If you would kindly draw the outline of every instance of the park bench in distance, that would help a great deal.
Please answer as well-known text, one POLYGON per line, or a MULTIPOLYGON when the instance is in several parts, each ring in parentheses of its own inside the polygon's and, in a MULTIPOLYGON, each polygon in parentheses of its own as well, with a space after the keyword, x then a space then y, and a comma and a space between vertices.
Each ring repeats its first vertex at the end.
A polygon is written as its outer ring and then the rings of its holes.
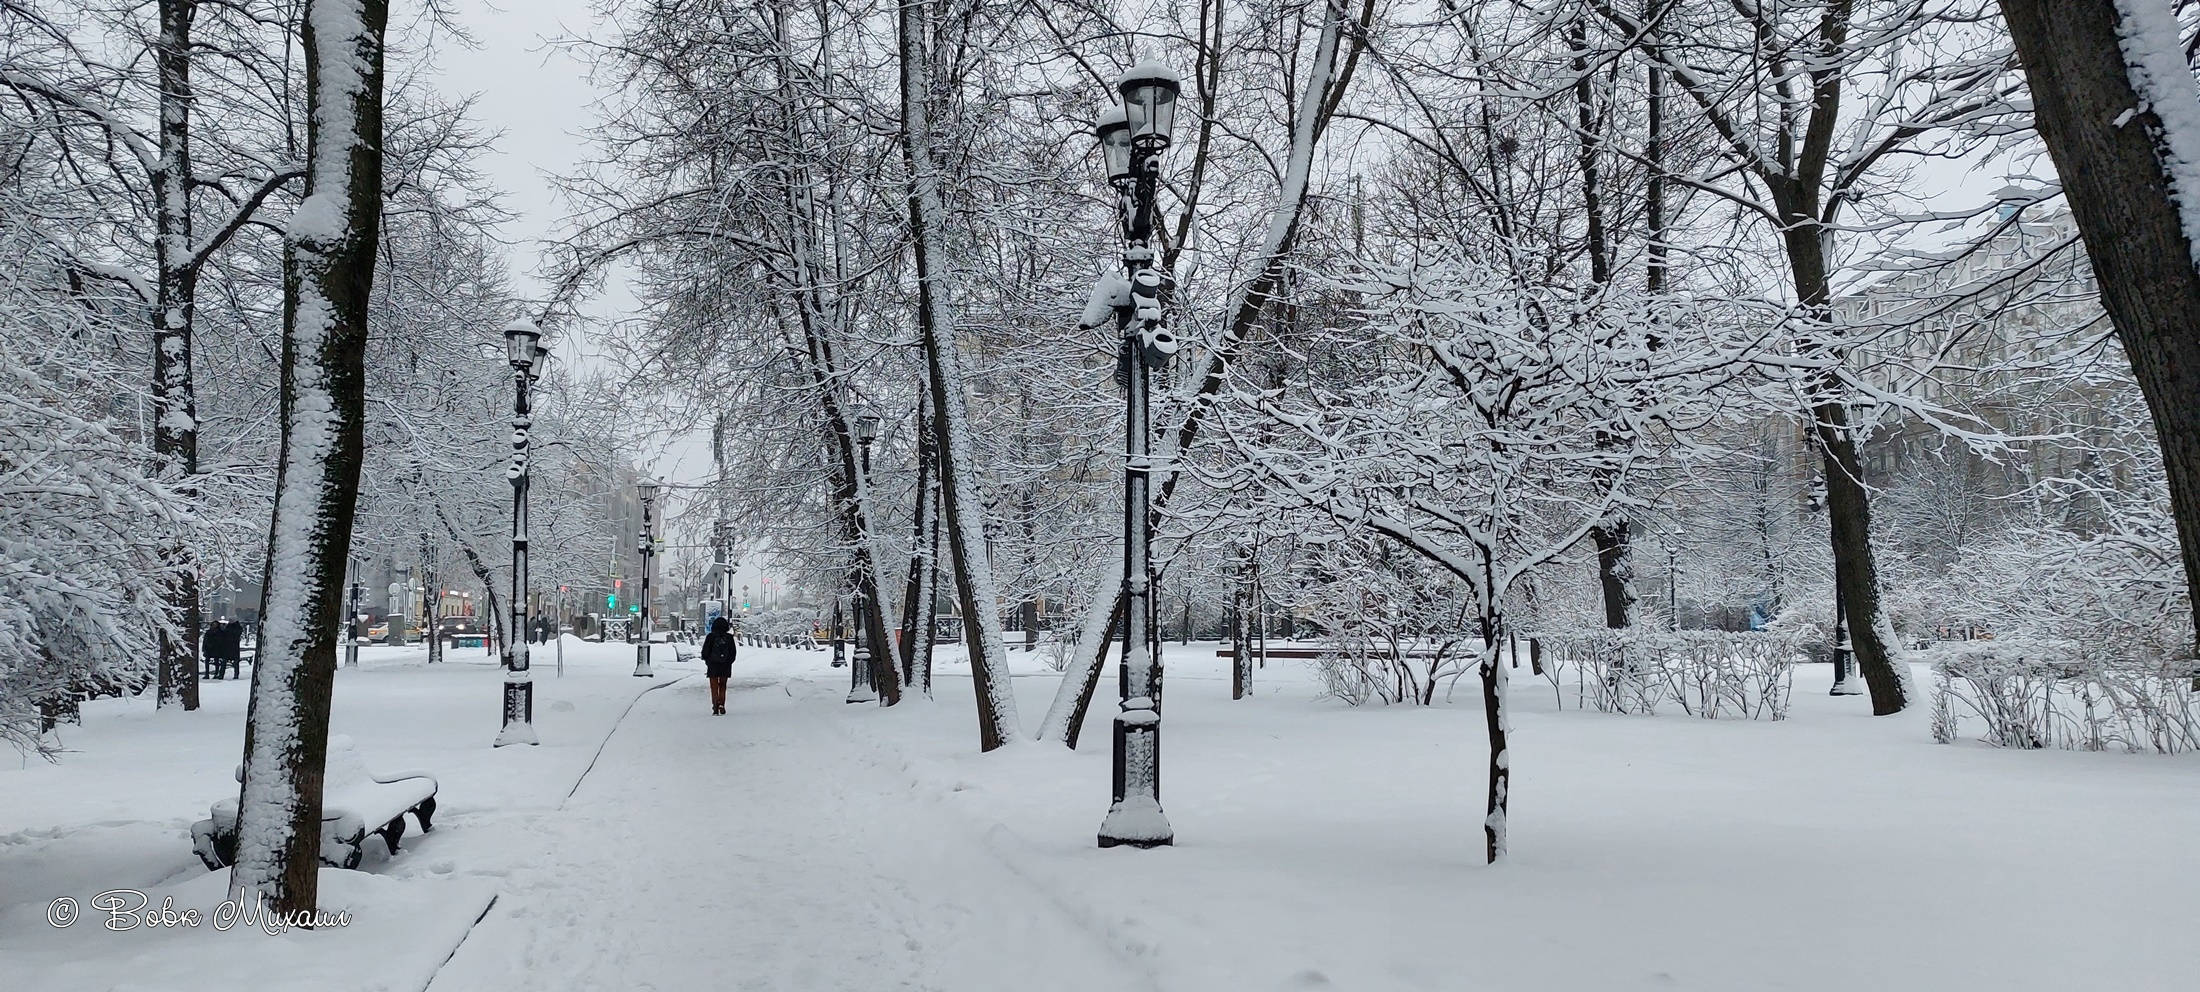
MULTIPOLYGON (((321 863, 354 870, 363 858, 363 842, 369 833, 381 836, 393 856, 406 829, 405 814, 412 813, 424 833, 432 831, 438 785, 433 777, 419 772, 377 777, 370 773, 348 737, 331 737, 327 757, 322 826, 321 863)), ((210 870, 218 870, 235 863, 239 799, 233 796, 213 803, 210 817, 192 826, 193 849, 210 870)), ((242 765, 236 771, 241 783, 242 765)))

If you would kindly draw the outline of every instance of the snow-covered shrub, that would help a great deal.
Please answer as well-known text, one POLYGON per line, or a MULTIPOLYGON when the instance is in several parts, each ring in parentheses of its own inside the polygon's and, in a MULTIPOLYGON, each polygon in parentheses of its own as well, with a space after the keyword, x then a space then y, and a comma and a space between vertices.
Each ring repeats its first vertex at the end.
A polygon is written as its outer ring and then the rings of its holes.
POLYGON ((2193 691, 2196 661, 2155 662, 2137 661, 2093 651, 2076 641, 2040 639, 1949 642, 1934 646, 1923 653, 1935 672, 1933 737, 1940 743, 1952 743, 1970 721, 1982 724, 1982 742, 2001 747, 2102 750, 2118 746, 2129 752, 2180 753, 2200 749, 2200 695, 2193 691))
POLYGON ((166 623, 160 604, 163 551, 179 531, 168 492, 140 470, 145 453, 116 428, 92 390, 94 379, 55 361, 55 352, 34 356, 19 337, 0 333, 0 738, 26 750, 49 755, 53 743, 42 735, 51 719, 73 713, 78 696, 134 690, 151 679, 158 654, 157 638, 166 623))
POLYGON ((1329 694, 1356 706, 1374 700, 1389 704, 1428 705, 1477 665, 1480 641, 1460 632, 1466 621, 1467 599, 1440 569, 1375 542, 1345 540, 1322 547, 1313 557, 1326 581, 1311 581, 1300 592, 1301 601, 1330 633, 1329 649, 1313 662, 1329 694))
POLYGON ((1710 719, 1785 719, 1791 698, 1794 666, 1802 652, 1798 636, 1771 632, 1680 631, 1676 632, 1623 629, 1541 638, 1545 676, 1561 687, 1571 673, 1578 706, 1614 713, 1655 714, 1660 706, 1676 706, 1689 715, 1710 719))

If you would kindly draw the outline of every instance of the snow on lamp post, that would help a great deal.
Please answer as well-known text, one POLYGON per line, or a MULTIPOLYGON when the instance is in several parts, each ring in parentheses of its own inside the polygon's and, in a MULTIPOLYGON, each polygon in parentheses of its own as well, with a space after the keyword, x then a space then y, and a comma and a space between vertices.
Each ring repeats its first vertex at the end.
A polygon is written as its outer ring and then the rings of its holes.
POLYGON ((637 491, 640 497, 643 515, 638 547, 641 560, 640 594, 637 606, 640 617, 640 636, 637 646, 637 663, 634 677, 655 677, 651 668, 651 617, 650 591, 655 551, 654 526, 654 503, 662 487, 658 481, 645 479, 637 483, 637 491))
MULTIPOLYGON (((1836 570, 1834 585, 1835 617, 1832 640, 1832 661, 1834 668, 1834 680, 1829 692, 1830 696, 1860 695, 1864 691, 1856 683, 1852 650, 1845 618, 1845 602, 1836 570)), ((1813 482, 1808 501, 1809 508, 1815 514, 1826 509, 1826 488, 1823 478, 1816 478, 1813 482)))
POLYGON ((513 371, 515 403, 511 421, 513 452, 507 473, 512 485, 512 565, 510 595, 511 622, 505 642, 505 677, 503 691, 502 726, 493 746, 500 747, 512 744, 540 744, 532 724, 533 690, 525 628, 527 622, 528 536, 529 433, 531 426, 529 392, 541 354, 541 328, 529 320, 515 320, 504 329, 508 363, 513 371))
MULTIPOLYGON (((868 601, 864 593, 863 575, 866 559, 862 545, 868 538, 859 525, 851 579, 854 591, 851 598, 852 616, 851 688, 846 703, 860 703, 878 700, 872 668, 871 649, 865 638, 868 601)), ((860 468, 856 493, 859 500, 869 475, 871 450, 879 432, 881 417, 867 411, 855 417, 854 431, 860 450, 860 468)))
MULTIPOLYGON (((1095 129, 1110 183, 1117 195, 1128 284, 1103 282, 1094 303, 1107 302, 1121 334, 1118 377, 1126 396, 1126 477, 1123 525, 1125 615, 1119 711, 1113 722, 1113 800, 1099 831, 1098 846, 1148 848, 1173 844, 1173 831, 1159 802, 1161 659, 1153 612, 1150 514, 1151 436, 1148 406, 1148 369, 1171 359, 1178 345, 1166 324, 1160 298, 1167 278, 1153 249, 1162 154, 1170 144, 1181 84, 1179 75, 1163 66, 1139 62, 1116 81, 1123 103, 1102 116, 1095 129)), ((1097 326, 1096 314, 1088 307, 1087 325, 1097 326)))

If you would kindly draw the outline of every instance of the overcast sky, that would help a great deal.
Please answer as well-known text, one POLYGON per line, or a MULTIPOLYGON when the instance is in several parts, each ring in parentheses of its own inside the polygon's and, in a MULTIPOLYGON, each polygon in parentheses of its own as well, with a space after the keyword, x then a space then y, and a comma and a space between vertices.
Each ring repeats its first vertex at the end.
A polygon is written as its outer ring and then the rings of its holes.
MULTIPOLYGON (((455 0, 461 22, 480 44, 475 50, 444 44, 435 57, 440 86, 448 95, 477 94, 475 116, 484 128, 502 133, 480 165, 516 218, 502 228, 517 291, 533 297, 545 289, 535 273, 540 261, 540 242, 560 236, 567 210, 554 191, 550 176, 575 172, 588 151, 581 132, 598 116, 594 108, 603 94, 587 80, 584 67, 551 40, 601 32, 590 0, 455 0)), ((590 321, 579 328, 560 328, 559 356, 589 366, 597 364, 589 335, 604 323, 631 312, 635 299, 614 276, 602 294, 582 308, 590 321)), ((635 453, 643 468, 671 481, 701 481, 710 474, 707 424, 702 431, 656 451, 635 453)), ((736 578, 759 590, 764 573, 749 564, 736 578)))

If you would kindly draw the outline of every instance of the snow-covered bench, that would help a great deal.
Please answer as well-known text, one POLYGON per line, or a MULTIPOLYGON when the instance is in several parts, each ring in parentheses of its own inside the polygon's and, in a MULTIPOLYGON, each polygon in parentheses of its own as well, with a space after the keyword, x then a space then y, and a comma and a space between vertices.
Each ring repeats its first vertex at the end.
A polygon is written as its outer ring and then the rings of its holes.
MULTIPOLYGON (((406 828, 405 815, 410 812, 417 820, 422 832, 432 832, 438 786, 434 777, 416 772, 381 777, 370 773, 348 737, 331 737, 326 762, 320 859, 325 865, 355 869, 363 858, 363 843, 369 833, 381 836, 390 854, 395 854, 406 828)), ((213 803, 210 818, 198 821, 192 828, 194 850, 211 871, 231 865, 235 859, 239 800, 233 796, 213 803)), ((237 780, 242 781, 242 765, 237 768, 237 780)))

